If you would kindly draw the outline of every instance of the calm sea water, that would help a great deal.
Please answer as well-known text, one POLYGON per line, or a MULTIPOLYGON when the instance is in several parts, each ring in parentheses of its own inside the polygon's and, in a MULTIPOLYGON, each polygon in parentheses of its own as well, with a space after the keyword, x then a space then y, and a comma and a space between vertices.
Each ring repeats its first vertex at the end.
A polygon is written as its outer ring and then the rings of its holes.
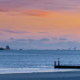
POLYGON ((56 51, 58 50, 12 50, 8 51, 4 50, 6 51, 0 51, 0 73, 24 73, 39 72, 49 72, 64 71, 68 71, 72 69, 64 69, 66 70, 62 69, 54 69, 54 61, 58 61, 58 57, 60 60, 60 64, 67 65, 80 65, 80 51, 78 50, 72 51, 74 50, 68 50, 70 51, 65 50, 61 51, 63 50, 56 51))

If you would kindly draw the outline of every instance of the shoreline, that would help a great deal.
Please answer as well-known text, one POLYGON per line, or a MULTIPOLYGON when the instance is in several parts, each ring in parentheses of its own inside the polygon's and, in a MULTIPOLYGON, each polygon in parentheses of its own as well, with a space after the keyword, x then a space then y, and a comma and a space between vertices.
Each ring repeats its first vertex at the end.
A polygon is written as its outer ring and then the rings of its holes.
MULTIPOLYGON (((80 80, 80 72, 80 71, 69 71, 67 72, 45 72, 31 73, 19 73, 5 74, 0 74, 0 79, 3 80, 27 80, 25 79, 30 80, 32 79, 33 80, 37 79, 36 80, 38 79, 41 80, 47 79, 46 80, 48 79, 51 80, 49 79, 53 80, 51 79, 60 80, 58 79, 64 80, 65 77, 65 79, 72 78, 72 80, 76 80, 74 79, 77 78, 80 80)), ((76 79, 77 80, 78 80, 78 79, 76 79)))
MULTIPOLYGON (((16 69, 18 71, 10 71, 12 70, 11 68, 8 72, 8 70, 4 71, 5 70, 0 70, 0 74, 26 74, 39 73, 61 73, 65 72, 63 73, 70 72, 80 72, 80 69, 59 69, 51 70, 53 69, 49 70, 44 71, 46 70, 42 71, 44 70, 40 71, 35 70, 37 71, 28 71, 25 69, 26 70, 22 70, 20 71, 16 69)), ((13 70, 14 70, 14 69, 13 68, 13 70)))

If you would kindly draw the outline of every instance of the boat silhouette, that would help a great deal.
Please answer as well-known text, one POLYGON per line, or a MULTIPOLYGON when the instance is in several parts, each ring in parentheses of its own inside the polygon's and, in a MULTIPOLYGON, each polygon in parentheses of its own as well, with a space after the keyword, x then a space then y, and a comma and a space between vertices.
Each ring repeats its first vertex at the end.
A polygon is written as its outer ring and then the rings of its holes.
POLYGON ((0 50, 10 50, 9 44, 8 46, 7 44, 6 48, 0 48, 0 50))

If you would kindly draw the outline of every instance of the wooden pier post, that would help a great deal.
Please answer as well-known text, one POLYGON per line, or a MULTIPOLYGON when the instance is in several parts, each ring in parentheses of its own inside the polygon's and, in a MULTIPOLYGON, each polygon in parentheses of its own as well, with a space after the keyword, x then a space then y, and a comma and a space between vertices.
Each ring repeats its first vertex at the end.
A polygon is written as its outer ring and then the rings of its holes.
POLYGON ((54 61, 54 66, 56 66, 56 61, 54 61))
POLYGON ((60 62, 58 57, 58 66, 60 66, 60 62))

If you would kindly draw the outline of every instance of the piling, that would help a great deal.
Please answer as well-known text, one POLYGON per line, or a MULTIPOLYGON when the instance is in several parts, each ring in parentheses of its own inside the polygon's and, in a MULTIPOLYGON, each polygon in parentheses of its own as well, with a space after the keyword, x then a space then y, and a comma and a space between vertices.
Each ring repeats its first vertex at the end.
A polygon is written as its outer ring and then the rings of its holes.
POLYGON ((54 61, 54 66, 56 66, 56 61, 54 61))
POLYGON ((60 66, 60 62, 58 57, 58 66, 60 66))

